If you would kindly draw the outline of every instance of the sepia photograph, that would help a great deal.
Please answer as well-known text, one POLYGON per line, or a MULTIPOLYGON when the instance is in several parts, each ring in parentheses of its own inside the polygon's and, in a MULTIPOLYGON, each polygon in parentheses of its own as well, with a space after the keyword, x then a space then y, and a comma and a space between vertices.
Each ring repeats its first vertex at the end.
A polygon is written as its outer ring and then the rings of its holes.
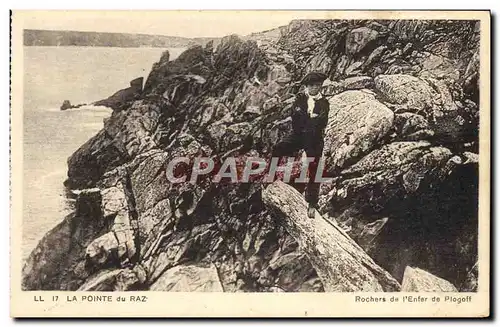
MULTIPOLYGON (((371 305, 385 305, 397 315, 414 315, 425 316, 489 316, 489 169, 490 74, 489 67, 490 12, 427 12, 173 11, 137 12, 61 11, 13 11, 12 16, 12 156, 13 166, 11 280, 15 315, 50 315, 49 304, 58 316, 80 310, 81 315, 110 312, 141 315, 139 307, 127 312, 134 301, 150 307, 144 315, 162 315, 160 299, 196 296, 199 302, 231 292, 235 307, 217 308, 213 315, 253 316, 259 313, 243 305, 247 296, 254 306, 258 295, 277 306, 293 296, 294 304, 275 315, 309 316, 307 309, 294 311, 300 302, 321 302, 319 316, 375 314, 371 305), (339 307, 324 301, 341 301, 338 294, 348 296, 339 307)), ((170 314, 185 315, 184 311, 170 308, 170 314)), ((271 315, 269 307, 260 314, 271 315)))

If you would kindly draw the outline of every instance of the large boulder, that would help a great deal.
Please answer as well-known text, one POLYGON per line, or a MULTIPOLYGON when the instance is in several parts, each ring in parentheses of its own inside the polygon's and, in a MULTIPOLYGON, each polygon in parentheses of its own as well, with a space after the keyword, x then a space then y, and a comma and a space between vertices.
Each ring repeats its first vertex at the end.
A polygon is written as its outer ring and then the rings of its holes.
POLYGON ((423 80, 410 75, 398 74, 393 75, 380 75, 375 78, 375 89, 391 103, 401 105, 403 105, 407 111, 418 113, 429 110, 433 107, 434 101, 435 93, 429 84, 423 80))
POLYGON ((307 204, 302 197, 294 188, 277 180, 263 191, 263 201, 282 223, 290 234, 299 242, 321 280, 327 292, 392 291, 398 291, 400 287, 399 283, 389 274, 375 263, 360 247, 335 224, 327 221, 318 214, 313 219, 307 218, 307 204))
POLYGON ((449 282, 430 273, 418 268, 413 268, 407 265, 404 275, 401 290, 403 292, 456 292, 459 290, 449 282))
POLYGON ((363 155, 367 153, 379 144, 383 137, 388 133, 392 126, 394 117, 393 112, 375 98, 375 94, 366 90, 347 91, 333 97, 329 100, 330 104, 330 109, 328 119, 328 124, 325 130, 325 138, 324 155, 326 158, 327 168, 328 172, 333 172, 355 162, 363 155))
POLYGON ((443 147, 432 146, 429 142, 422 141, 420 142, 394 142, 372 151, 353 165, 345 169, 337 177, 337 181, 329 193, 329 200, 334 208, 339 206, 335 203, 355 202, 367 206, 371 206, 372 210, 377 211, 384 207, 391 198, 397 195, 415 193, 419 188, 423 179, 436 175, 438 179, 440 171, 444 176, 453 165, 453 161, 447 166, 448 161, 452 156, 451 150, 443 147))

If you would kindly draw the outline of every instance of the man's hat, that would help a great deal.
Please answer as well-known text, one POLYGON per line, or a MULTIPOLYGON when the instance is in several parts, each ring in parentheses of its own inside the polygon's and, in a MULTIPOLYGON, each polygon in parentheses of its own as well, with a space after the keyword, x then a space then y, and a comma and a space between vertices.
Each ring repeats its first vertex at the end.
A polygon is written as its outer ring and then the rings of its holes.
POLYGON ((301 84, 307 85, 311 84, 324 83, 322 82, 328 78, 328 76, 322 73, 318 72, 310 72, 302 79, 301 84))

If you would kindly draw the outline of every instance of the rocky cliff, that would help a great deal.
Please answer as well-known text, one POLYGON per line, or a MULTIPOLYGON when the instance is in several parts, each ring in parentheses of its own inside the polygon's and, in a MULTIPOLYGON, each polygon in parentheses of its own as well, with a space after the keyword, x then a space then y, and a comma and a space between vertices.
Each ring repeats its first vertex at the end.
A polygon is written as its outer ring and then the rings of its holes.
POLYGON ((46 235, 30 256, 23 269, 24 289, 209 291, 252 291, 399 290, 401 283, 414 290, 419 285, 429 285, 429 275, 440 281, 433 289, 475 290, 477 286, 477 245, 479 78, 479 23, 474 21, 431 21, 297 20, 282 28, 243 40, 235 35, 223 38, 218 45, 193 46, 172 61, 166 51, 154 66, 140 94, 120 104, 99 132, 69 158, 67 186, 78 193, 76 211, 46 235), (319 213, 342 227, 348 240, 338 240, 340 233, 325 235, 335 243, 324 252, 345 267, 344 274, 356 273, 349 279, 323 259, 313 243, 299 244, 302 234, 314 229, 291 229, 284 221, 302 211, 289 204, 285 209, 278 205, 299 194, 286 184, 282 191, 263 199, 263 186, 255 183, 170 183, 166 176, 166 165, 177 156, 247 157, 268 155, 273 146, 291 131, 290 110, 302 76, 313 69, 328 74, 325 92, 331 104, 325 138, 326 169, 334 182, 322 184, 319 213), (362 264, 363 270, 348 269, 362 264))

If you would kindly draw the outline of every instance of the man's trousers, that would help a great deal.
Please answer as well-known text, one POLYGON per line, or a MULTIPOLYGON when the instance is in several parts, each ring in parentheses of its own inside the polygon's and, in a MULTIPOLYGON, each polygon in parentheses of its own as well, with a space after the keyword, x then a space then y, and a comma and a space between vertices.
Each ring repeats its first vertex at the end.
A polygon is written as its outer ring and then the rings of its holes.
MULTIPOLYGON (((322 154, 324 143, 322 137, 309 138, 300 136, 295 134, 293 134, 286 137, 279 143, 275 146, 272 152, 272 157, 283 157, 285 156, 292 157, 296 156, 299 150, 303 149, 309 158, 314 158, 313 162, 309 163, 308 170, 309 178, 306 189, 305 198, 308 203, 316 206, 318 202, 320 183, 315 181, 318 164, 322 154)), ((292 186, 300 192, 304 191, 305 183, 295 183, 291 182, 292 186)))

